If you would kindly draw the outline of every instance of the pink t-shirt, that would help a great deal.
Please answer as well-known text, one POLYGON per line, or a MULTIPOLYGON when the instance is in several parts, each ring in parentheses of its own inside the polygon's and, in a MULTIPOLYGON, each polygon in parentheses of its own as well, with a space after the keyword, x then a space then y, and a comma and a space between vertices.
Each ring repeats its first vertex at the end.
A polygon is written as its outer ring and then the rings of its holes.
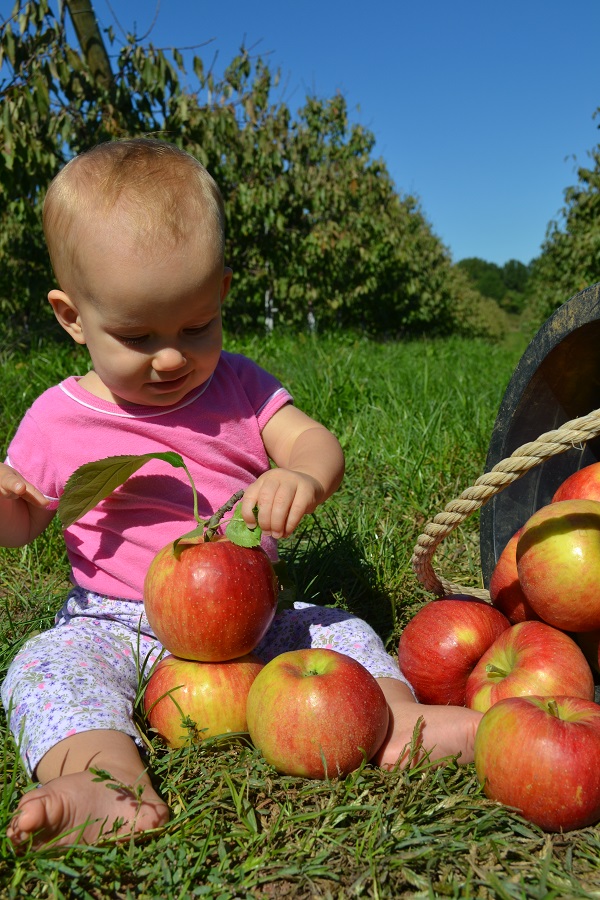
MULTIPOLYGON (((244 356, 223 352, 212 378, 173 407, 121 406, 102 400, 81 388, 75 375, 43 393, 26 413, 8 450, 7 462, 57 506, 68 477, 82 464, 114 455, 175 451, 182 456, 193 477, 198 495, 200 516, 207 519, 237 491, 249 485, 270 466, 260 433, 269 419, 292 398, 276 379, 244 356)), ((184 471, 160 460, 150 460, 97 507, 64 531, 73 582, 98 594, 142 601, 143 580, 149 564, 160 549, 195 526, 192 489, 184 471)), ((276 558, 276 543, 269 539, 264 546, 271 557, 276 558)))

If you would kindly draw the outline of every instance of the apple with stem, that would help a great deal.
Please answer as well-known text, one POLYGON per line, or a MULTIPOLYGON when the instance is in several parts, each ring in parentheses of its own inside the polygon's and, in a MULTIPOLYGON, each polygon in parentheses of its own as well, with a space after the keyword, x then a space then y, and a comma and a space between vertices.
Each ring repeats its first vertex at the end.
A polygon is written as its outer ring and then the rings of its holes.
POLYGON ((333 650, 314 648, 284 652, 267 663, 251 686, 247 703, 248 728, 252 742, 260 749, 267 762, 284 774, 320 779, 346 775, 374 756, 386 737, 389 721, 389 708, 382 690, 374 677, 357 660, 333 650))
POLYGON ((145 687, 144 706, 149 725, 162 736, 170 747, 180 747, 189 741, 200 741, 206 738, 226 734, 247 732, 246 705, 250 687, 264 664, 255 654, 249 654, 240 658, 221 662, 201 662, 182 659, 169 655, 162 658, 152 672, 145 687))
POLYGON ((582 828, 600 821, 600 706, 588 700, 557 695, 552 697, 513 697, 500 700, 485 713, 478 727, 474 748, 474 759, 477 776, 487 797, 517 810, 526 819, 548 832, 568 831, 582 828))
POLYGON ((243 495, 243 489, 237 492, 206 521, 198 514, 198 496, 192 476, 179 453, 169 452, 111 457, 81 466, 69 479, 59 505, 60 522, 66 527, 94 507, 148 461, 159 459, 185 471, 192 489, 195 527, 159 551, 149 567, 144 583, 144 604, 148 620, 158 640, 173 656, 202 661, 221 661, 242 656, 253 650, 264 636, 275 615, 279 591, 278 580, 268 556, 260 546, 261 530, 257 523, 251 530, 242 519, 239 504, 227 526, 225 538, 218 532, 224 515, 234 509, 243 495))
POLYGON ((592 500, 564 500, 550 503, 538 510, 525 523, 517 545, 517 568, 520 583, 529 603, 542 620, 557 628, 570 632, 591 631, 600 627, 600 592, 598 588, 600 581, 600 502, 592 500))
POLYGON ((417 612, 404 628, 399 641, 398 658, 400 669, 411 684, 420 703, 464 706, 467 680, 474 666, 501 633, 510 627, 510 622, 500 611, 484 601, 463 596, 430 601, 417 612))
POLYGON ((526 621, 512 626, 501 634, 482 656, 473 669, 466 683, 466 706, 483 713, 500 700, 511 696, 534 695, 546 696, 556 694, 567 695, 589 700, 594 699, 594 680, 592 672, 582 651, 571 637, 547 624, 539 621, 526 621))
POLYGON ((278 582, 270 560, 261 547, 247 548, 238 546, 225 538, 175 546, 171 543, 158 553, 149 567, 144 584, 144 602, 147 618, 158 640, 171 654, 188 659, 208 662, 234 659, 253 651, 267 631, 275 615, 278 597, 278 582))

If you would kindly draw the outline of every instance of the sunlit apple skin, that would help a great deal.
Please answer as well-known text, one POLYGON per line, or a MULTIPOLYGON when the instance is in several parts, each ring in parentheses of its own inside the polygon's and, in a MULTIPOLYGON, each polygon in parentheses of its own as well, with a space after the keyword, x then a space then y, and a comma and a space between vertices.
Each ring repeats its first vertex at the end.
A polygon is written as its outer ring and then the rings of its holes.
POLYGON ((508 542, 499 557, 491 577, 489 585, 489 591, 492 604, 504 614, 513 625, 528 620, 539 620, 539 617, 528 602, 520 584, 517 569, 516 550, 521 531, 520 528, 508 542))
POLYGON ((596 462, 580 469, 567 478, 559 487, 552 498, 552 502, 559 502, 564 500, 581 499, 586 499, 600 501, 600 462, 596 462))
POLYGON ((591 669, 582 651, 571 637, 547 624, 539 621, 527 621, 512 626, 501 634, 476 664, 467 681, 466 690, 466 706, 484 713, 494 704, 507 697, 529 695, 549 696, 559 694, 594 700, 594 681, 591 669), (490 672, 486 669, 490 666, 495 667, 490 672))
POLYGON ((243 548, 225 539, 184 545, 179 554, 170 543, 157 554, 150 566, 144 583, 144 606, 149 623, 161 644, 174 656, 201 661, 221 661, 238 658, 254 650, 265 634, 274 618, 278 596, 278 582, 269 558, 261 548, 243 548))
POLYGON ((548 832, 568 831, 585 827, 600 820, 600 705, 580 698, 557 696, 553 698, 529 697, 506 698, 497 703, 485 713, 478 727, 475 740, 474 757, 477 776, 488 798, 517 809, 523 817, 548 832), (557 715, 552 714, 552 699, 556 704, 557 715))
POLYGON ((538 510, 525 524, 517 545, 517 567, 520 583, 529 603, 542 620, 562 630, 571 632, 592 631, 600 626, 600 502, 591 500, 565 500, 551 503, 538 510))
POLYGON ((400 669, 411 684, 420 703, 448 705, 465 705, 465 692, 467 680, 473 668, 482 655, 503 631, 510 627, 510 622, 501 612, 485 602, 475 599, 447 599, 427 602, 406 625, 400 637, 398 655, 400 669))
POLYGON ((172 748, 181 747, 191 739, 198 740, 230 733, 247 732, 246 706, 249 690, 254 680, 265 664, 252 653, 240 658, 223 662, 202 662, 180 659, 171 655, 165 657, 160 661, 148 680, 144 695, 144 706, 150 726, 158 732, 172 748), (191 730, 182 723, 186 718, 192 721, 195 727, 191 730))
POLYGON ((371 759, 383 743, 387 733, 389 721, 389 709, 383 693, 375 678, 357 661, 334 650, 314 648, 286 652, 272 659, 257 676, 250 690, 247 705, 248 729, 253 742, 261 751, 266 761, 281 773, 315 779, 332 778, 345 775, 358 768, 365 758, 371 759))

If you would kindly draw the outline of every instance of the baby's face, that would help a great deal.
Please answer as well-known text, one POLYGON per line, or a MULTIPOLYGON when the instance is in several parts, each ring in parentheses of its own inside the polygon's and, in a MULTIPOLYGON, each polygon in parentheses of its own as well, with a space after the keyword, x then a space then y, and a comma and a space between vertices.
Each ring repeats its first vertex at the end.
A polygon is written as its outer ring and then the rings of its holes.
POLYGON ((77 305, 83 338, 93 362, 93 373, 85 377, 85 387, 93 393, 112 402, 133 405, 169 406, 177 403, 188 393, 206 382, 215 370, 222 348, 221 304, 228 291, 231 272, 211 260, 207 264, 199 246, 191 246, 168 253, 143 253, 100 237, 86 259, 86 294, 90 299, 71 298, 77 305))

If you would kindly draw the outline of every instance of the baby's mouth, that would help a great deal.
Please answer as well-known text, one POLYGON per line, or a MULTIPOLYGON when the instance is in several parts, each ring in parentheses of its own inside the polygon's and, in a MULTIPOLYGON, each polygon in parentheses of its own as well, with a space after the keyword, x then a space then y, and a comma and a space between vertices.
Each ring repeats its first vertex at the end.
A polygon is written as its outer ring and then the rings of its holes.
POLYGON ((174 390, 184 384, 188 377, 189 373, 187 373, 172 379, 164 380, 156 382, 150 382, 151 388, 165 391, 174 390))

